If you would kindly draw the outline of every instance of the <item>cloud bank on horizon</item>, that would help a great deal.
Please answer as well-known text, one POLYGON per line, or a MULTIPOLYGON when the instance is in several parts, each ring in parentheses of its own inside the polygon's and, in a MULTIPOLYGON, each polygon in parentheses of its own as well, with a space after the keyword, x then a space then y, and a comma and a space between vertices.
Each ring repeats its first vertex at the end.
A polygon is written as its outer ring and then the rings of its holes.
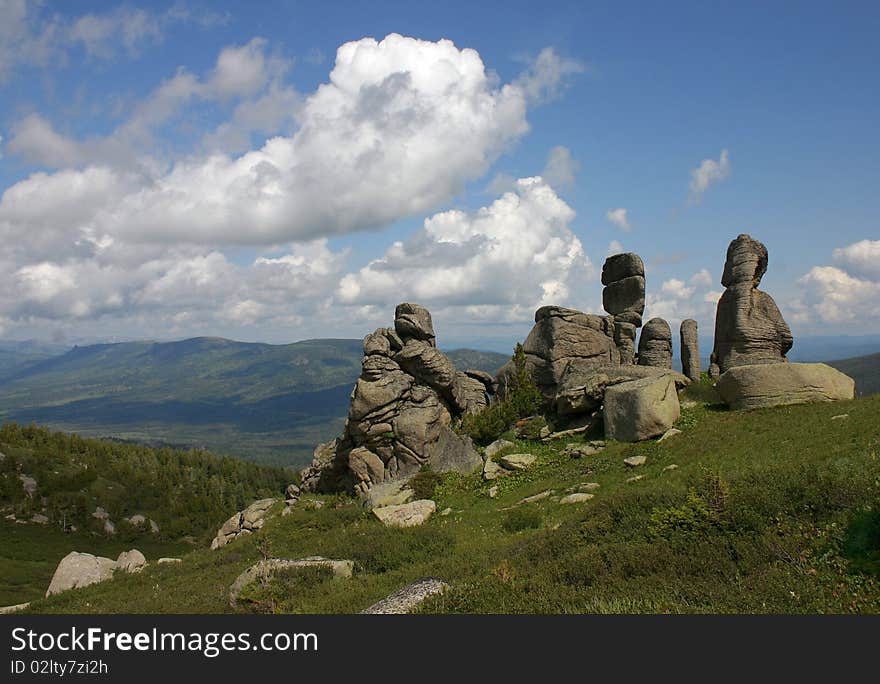
MULTIPOLYGON (((308 91, 292 85, 295 61, 265 37, 249 36, 219 49, 212 65, 200 71, 179 66, 131 101, 104 131, 75 135, 58 111, 5 111, 0 163, 15 162, 0 196, 0 266, 7 280, 0 294, 0 334, 13 338, 54 335, 154 337, 218 334, 275 341, 301 337, 357 335, 389 317, 390 307, 404 299, 430 306, 441 330, 478 340, 482 330, 520 331, 540 305, 559 304, 597 312, 602 248, 589 255, 586 231, 566 193, 576 189, 583 164, 564 144, 546 148, 540 168, 519 177, 499 172, 499 164, 530 140, 536 109, 564 102, 567 85, 586 70, 583 63, 547 46, 505 83, 474 48, 391 33, 382 39, 362 38, 340 44, 328 75, 308 91), (474 184, 483 184, 494 171, 490 200, 466 209, 474 184), (206 108, 217 114, 204 126, 190 124, 206 108)), ((0 32, 0 86, 8 93, 19 69, 37 67, 47 71, 82 57, 85 70, 107 60, 136 60, 158 45, 171 49, 165 32, 174 24, 206 32, 229 23, 225 14, 196 14, 176 4, 161 13, 127 7, 76 17, 40 14, 38 7, 19 0, 0 0, 5 21, 0 32)), ((805 327, 880 320, 880 242, 867 239, 835 248, 828 264, 803 270, 798 295, 782 306, 792 322, 805 327)), ((703 254, 706 266, 651 282, 651 261, 646 316, 664 316, 673 324, 692 316, 711 329, 723 254, 703 254)), ((719 145, 717 154, 682 170, 681 182, 688 206, 708 203, 714 190, 731 176, 731 152, 719 145)), ((606 209, 604 219, 618 233, 608 251, 639 250, 639 220, 632 224, 628 207, 606 209)))

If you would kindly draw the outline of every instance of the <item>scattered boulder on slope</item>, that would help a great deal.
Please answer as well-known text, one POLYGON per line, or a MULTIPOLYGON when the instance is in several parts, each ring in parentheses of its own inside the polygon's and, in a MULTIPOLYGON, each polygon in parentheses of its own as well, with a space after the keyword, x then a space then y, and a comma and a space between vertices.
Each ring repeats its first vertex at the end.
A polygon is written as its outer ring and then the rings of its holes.
POLYGON ((638 364, 644 366, 668 369, 672 369, 672 333, 669 325, 663 318, 655 317, 648 321, 643 328, 639 339, 638 354, 638 364))
POLYGON ((444 581, 434 578, 425 578, 412 583, 365 609, 362 614, 408 614, 430 597, 442 593, 448 589, 449 585, 444 581))
POLYGON ((403 504, 372 508, 373 514, 385 525, 389 527, 411 527, 423 524, 436 510, 436 503, 428 499, 422 499, 403 504))
POLYGON ((662 375, 658 377, 649 377, 610 386, 605 392, 603 417, 606 438, 629 442, 640 441, 661 435, 680 417, 680 406, 674 380, 671 375, 662 375))
POLYGON ((121 552, 117 558, 116 562, 116 569, 124 572, 131 573, 140 572, 146 566, 147 562, 143 553, 136 549, 121 552))
POLYGON ((68 590, 86 586, 111 579, 116 568, 116 561, 111 559, 90 554, 73 551, 62 559, 56 569, 46 593, 46 597, 68 590))
POLYGON ((765 245, 746 234, 741 234, 731 242, 728 248, 722 280, 725 290, 718 302, 716 313, 714 347, 711 359, 710 375, 716 377, 733 367, 745 365, 777 363, 786 360, 786 355, 793 345, 793 338, 790 330, 772 297, 757 288, 768 266, 768 253, 765 245))
POLYGON ((270 508, 278 501, 273 498, 267 498, 255 502, 242 511, 237 512, 222 525, 211 544, 212 549, 220 548, 240 536, 250 534, 261 528, 264 524, 270 508))
POLYGON ((380 328, 365 337, 362 371, 352 393, 347 421, 341 438, 316 449, 312 464, 301 473, 302 488, 307 491, 336 491, 368 488, 374 484, 410 477, 426 464, 437 472, 455 471, 465 473, 480 469, 482 461, 470 439, 454 432, 450 425, 463 415, 479 411, 488 405, 494 383, 491 378, 477 371, 459 372, 448 357, 438 350, 430 313, 418 304, 404 303, 396 307, 394 329, 380 328))
POLYGON ((855 384, 853 379, 828 365, 820 363, 777 363, 769 364, 736 366, 723 373, 717 383, 719 393, 723 401, 735 409, 749 409, 782 405, 853 399, 855 384))
POLYGON ((698 325, 696 320, 692 319, 684 319, 680 326, 680 340, 681 346, 680 350, 682 367, 682 373, 692 381, 696 382, 700 380, 701 366, 699 353, 698 332, 698 325))

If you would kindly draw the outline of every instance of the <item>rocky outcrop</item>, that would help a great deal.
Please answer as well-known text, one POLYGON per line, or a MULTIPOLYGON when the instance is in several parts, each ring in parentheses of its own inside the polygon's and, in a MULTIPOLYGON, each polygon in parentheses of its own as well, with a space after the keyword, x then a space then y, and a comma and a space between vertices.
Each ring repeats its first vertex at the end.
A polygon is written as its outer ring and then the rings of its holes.
POLYGON ((722 400, 735 409, 749 409, 782 405, 853 399, 855 386, 852 378, 825 364, 819 363, 778 363, 736 366, 723 373, 716 384, 722 400))
POLYGON ((671 375, 662 375, 622 383, 608 387, 605 393, 603 414, 606 439, 630 442, 640 441, 661 435, 680 417, 680 406, 674 380, 671 375))
POLYGON ((685 376, 670 369, 631 365, 627 366, 606 365, 585 369, 571 371, 564 377, 554 402, 556 413, 562 416, 587 413, 598 410, 602 404, 606 389, 610 386, 645 378, 671 377, 678 390, 690 384, 690 380, 685 376))
POLYGON ((369 489, 372 485, 409 477, 426 464, 438 472, 455 471, 467 473, 481 467, 482 462, 470 439, 457 434, 450 428, 453 422, 468 413, 476 412, 487 406, 494 387, 494 379, 478 371, 459 372, 448 357, 438 350, 430 313, 418 304, 404 303, 396 307, 394 329, 381 328, 365 337, 361 375, 352 393, 347 422, 342 437, 317 449, 312 464, 301 473, 302 486, 307 491, 336 491, 344 489, 369 489))
POLYGON ((668 369, 672 369, 672 333, 669 325, 663 318, 655 317, 646 323, 639 338, 638 355, 638 364, 644 366, 668 369))
POLYGON ((768 255, 766 247, 746 234, 740 234, 728 247, 722 282, 726 289, 718 303, 716 313, 714 348, 711 359, 710 373, 714 378, 735 366, 775 363, 784 361, 793 344, 792 334, 772 297, 757 288, 768 266, 768 255))
POLYGON ((411 612, 431 596, 442 594, 450 587, 446 582, 435 578, 425 578, 412 583, 365 609, 361 614, 406 614, 411 612))
POLYGON ((261 528, 264 524, 270 509, 278 500, 273 498, 267 498, 253 503, 245 509, 234 514, 221 527, 210 545, 213 550, 224 546, 238 537, 248 535, 261 528))
POLYGON ((625 365, 634 363, 636 331, 642 324, 642 316, 645 306, 645 271, 643 262, 636 253, 624 253, 611 256, 605 262, 602 269, 603 299, 603 308, 614 317, 614 325, 613 338, 618 350, 620 363, 625 365))
POLYGON ((682 321, 680 328, 680 349, 682 368, 682 373, 692 381, 696 382, 700 380, 701 365, 699 353, 698 332, 698 325, 696 320, 691 319, 687 319, 682 321))
POLYGON ((238 576, 229 589, 229 603, 232 608, 237 608, 241 592, 249 585, 259 581, 264 582, 269 580, 277 571, 296 570, 307 568, 324 568, 332 572, 334 577, 344 579, 352 578, 354 562, 350 560, 335 560, 317 556, 298 559, 270 558, 261 560, 249 567, 238 576))
POLYGON ((71 552, 61 560, 54 573, 46 593, 46 597, 68 590, 87 586, 111 579, 116 570, 129 573, 140 571, 146 564, 146 560, 140 551, 134 549, 121 553, 116 561, 112 559, 79 552, 71 552))
MULTIPOLYGON (((619 353, 614 340, 614 319, 610 316, 600 316, 555 306, 547 306, 537 309, 535 316, 535 325, 523 344, 526 360, 526 367, 549 404, 553 402, 564 375, 572 370, 584 370, 594 366, 619 364, 619 353)), ((499 371, 499 383, 502 394, 508 377, 515 369, 512 361, 499 371)))

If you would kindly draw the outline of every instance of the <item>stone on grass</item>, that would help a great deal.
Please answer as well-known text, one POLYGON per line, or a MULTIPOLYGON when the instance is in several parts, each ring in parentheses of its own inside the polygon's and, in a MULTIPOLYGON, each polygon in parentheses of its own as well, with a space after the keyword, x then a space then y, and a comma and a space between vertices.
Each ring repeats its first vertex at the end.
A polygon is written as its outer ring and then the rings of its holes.
POLYGON ((117 558, 116 563, 116 569, 129 573, 140 572, 146 565, 146 558, 139 550, 135 549, 121 552, 117 558))
POLYGON ((484 464, 483 471, 483 478, 486 480, 494 480, 508 472, 495 461, 487 458, 484 464))
POLYGON ((619 441, 632 442, 640 441, 664 434, 680 416, 680 407, 675 383, 672 377, 666 375, 652 378, 648 377, 607 387, 604 400, 604 425, 606 439, 615 439, 619 441))
POLYGON ((854 380, 837 369, 822 363, 767 363, 769 364, 735 366, 723 373, 716 384, 722 400, 734 409, 750 409, 795 404, 854 399, 854 380))
POLYGON ((669 464, 663 468, 661 472, 671 471, 677 469, 679 465, 675 464, 669 464))
POLYGON ((449 588, 448 584, 440 579, 432 578, 425 578, 412 583, 365 609, 361 614, 404 614, 409 613, 430 597, 436 595, 441 594, 449 588))
POLYGON ((630 477, 625 480, 625 482, 630 483, 639 481, 645 479, 645 475, 638 475, 636 476, 630 477))
POLYGON ((591 500, 594 496, 594 494, 578 492, 580 493, 573 493, 563 497, 559 500, 561 504, 573 504, 582 503, 591 500))
POLYGON ((662 442, 671 437, 678 435, 682 433, 682 431, 678 429, 673 427, 664 432, 661 436, 657 441, 658 443, 662 442))
POLYGON ((590 482, 586 483, 583 483, 578 486, 579 491, 587 492, 591 492, 596 490, 600 488, 600 484, 595 482, 590 482))
POLYGON ((391 527, 411 527, 423 524, 436 511, 436 504, 433 500, 423 499, 404 504, 375 508, 371 512, 385 525, 391 527))
POLYGON ((229 602, 231 607, 237 607, 238 598, 244 588, 257 581, 267 581, 277 572, 283 570, 293 570, 316 567, 329 569, 335 577, 345 579, 352 578, 354 562, 350 560, 337 560, 329 559, 319 556, 311 556, 299 559, 270 558, 261 560, 249 567, 238 576, 229 589, 229 602))
POLYGON ((499 492, 499 489, 497 485, 493 485, 493 486, 489 488, 487 493, 489 497, 493 499, 496 498, 499 492))
POLYGON ((536 457, 534 455, 526 453, 520 453, 516 454, 509 454, 501 457, 500 462, 501 466, 508 470, 523 470, 529 467, 536 461, 536 457))
POLYGON ((68 590, 78 588, 105 581, 112 578, 117 563, 111 559, 90 554, 73 551, 62 559, 56 569, 46 593, 46 597, 68 590))
POLYGON ((643 455, 638 455, 630 457, 624 459, 624 464, 630 467, 637 467, 645 464, 647 460, 647 457, 643 455))
POLYGON ((505 449, 516 447, 514 443, 505 439, 497 439, 486 447, 483 452, 484 459, 490 459, 505 449))
POLYGON ((406 486, 405 481, 394 481, 374 485, 365 490, 361 490, 361 496, 365 506, 370 510, 377 508, 407 503, 411 500, 414 494, 413 490, 406 486))

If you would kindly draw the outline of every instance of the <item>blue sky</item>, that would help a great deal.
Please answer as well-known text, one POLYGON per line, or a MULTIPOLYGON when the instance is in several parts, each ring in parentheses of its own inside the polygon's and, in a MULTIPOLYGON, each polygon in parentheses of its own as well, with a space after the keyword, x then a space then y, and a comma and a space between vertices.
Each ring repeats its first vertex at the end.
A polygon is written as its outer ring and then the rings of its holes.
POLYGON ((542 3, 332 3, 69 3, 0 1, 0 264, 10 284, 0 296, 0 336, 13 339, 173 338, 201 334, 277 342, 323 336, 359 336, 390 321, 396 301, 419 300, 433 310, 440 340, 504 348, 527 333, 535 306, 554 303, 600 312, 599 270, 607 253, 622 250, 639 252, 648 267, 648 316, 695 317, 710 336, 726 245, 742 231, 766 243, 771 263, 761 287, 773 295, 796 335, 880 333, 880 276, 878 88, 880 9, 875 3, 542 3))

